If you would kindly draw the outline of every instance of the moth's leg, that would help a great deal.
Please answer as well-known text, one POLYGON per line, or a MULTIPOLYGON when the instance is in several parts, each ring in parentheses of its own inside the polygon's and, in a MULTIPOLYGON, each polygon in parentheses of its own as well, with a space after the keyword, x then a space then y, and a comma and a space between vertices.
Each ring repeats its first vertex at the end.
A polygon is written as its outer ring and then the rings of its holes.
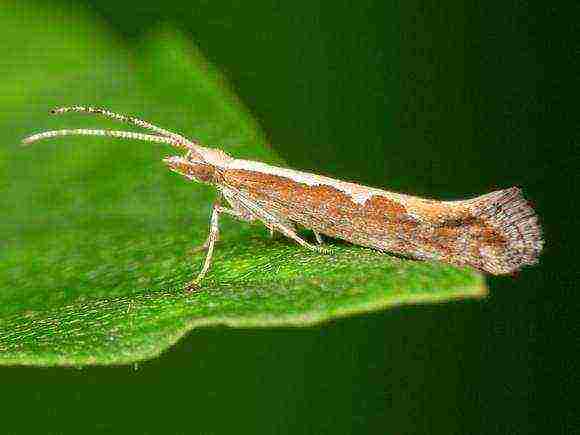
POLYGON ((293 227, 279 222, 271 222, 272 228, 276 229, 287 237, 292 239, 302 246, 312 251, 327 254, 331 253, 333 251, 329 248, 324 246, 317 245, 313 245, 301 238, 293 227))
POLYGON ((315 230, 313 230, 316 240, 319 245, 323 245, 323 240, 321 234, 315 230))
POLYGON ((218 201, 213 205, 210 223, 210 230, 206 241, 203 246, 207 251, 207 252, 202 269, 196 278, 185 288, 190 289, 198 287, 199 283, 207 273, 210 267, 214 249, 215 243, 218 239, 219 235, 219 217, 220 213, 225 213, 240 219, 245 220, 244 215, 235 210, 222 207, 218 201))
POLYGON ((329 248, 311 244, 299 236, 292 222, 284 218, 276 216, 275 211, 266 209, 253 203, 242 195, 240 194, 236 197, 236 201, 252 214, 255 218, 260 220, 268 229, 278 231, 285 235, 285 236, 294 240, 302 246, 312 251, 327 254, 333 251, 329 248))
MULTIPOLYGON (((194 254, 200 251, 204 251, 208 249, 209 245, 209 235, 208 237, 202 245, 196 246, 190 249, 192 250, 188 251, 192 254, 194 254)), ((218 233, 218 238, 214 241, 218 241, 219 239, 219 235, 218 233)))
MULTIPOLYGON (((237 211, 232 209, 221 207, 219 203, 213 205, 212 218, 213 220, 213 214, 217 206, 218 210, 219 208, 219 213, 225 213, 230 215, 238 219, 243 220, 247 220, 245 216, 237 211)), ((200 251, 207 250, 211 242, 215 244, 215 242, 219 241, 219 230, 215 236, 215 239, 212 240, 212 235, 211 230, 206 240, 202 245, 194 247, 190 251, 190 253, 196 253, 200 251)))
POLYGON ((252 211, 245 207, 243 203, 239 201, 236 195, 233 195, 230 191, 226 189, 222 189, 220 193, 222 197, 226 200, 229 205, 230 209, 238 213, 238 216, 240 220, 246 221, 250 222, 256 220, 256 217, 252 211))
MULTIPOLYGON (((277 222, 278 222, 286 227, 290 228, 291 230, 296 231, 296 228, 294 224, 290 221, 284 220, 279 219, 281 218, 277 218, 277 222)), ((275 239, 276 237, 276 229, 274 226, 270 225, 266 225, 268 229, 270 239, 275 239)))
MULTIPOLYGON (((225 194, 228 192, 220 192, 220 195, 213 207, 217 206, 216 205, 221 207, 221 199, 225 199, 231 207, 227 208, 222 207, 221 212, 229 214, 234 217, 240 220, 250 222, 255 220, 255 216, 251 212, 246 209, 242 205, 229 195, 225 194)), ((189 253, 196 253, 200 251, 208 250, 210 239, 209 234, 208 237, 204 243, 191 249, 189 253)), ((215 242, 219 241, 219 233, 217 237, 214 241, 215 242)))

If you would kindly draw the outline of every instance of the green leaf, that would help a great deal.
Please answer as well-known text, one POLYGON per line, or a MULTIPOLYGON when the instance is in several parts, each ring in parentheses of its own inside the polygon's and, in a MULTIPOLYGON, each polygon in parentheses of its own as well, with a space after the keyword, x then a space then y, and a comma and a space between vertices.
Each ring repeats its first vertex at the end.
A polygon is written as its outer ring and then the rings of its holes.
MULTIPOLYGON (((45 110, 54 106, 73 104, 102 105, 116 111, 138 115, 157 124, 223 149, 235 156, 282 164, 281 160, 264 144, 264 136, 217 71, 185 40, 163 27, 131 51, 100 31, 98 25, 82 17, 59 14, 63 29, 76 28, 75 39, 45 26, 47 34, 35 35, 32 40, 26 29, 13 29, 5 45, 38 51, 27 66, 14 71, 19 91, 11 98, 12 112, 0 115, 4 143, 0 150, 0 205, 4 215, 0 230, 0 364, 45 365, 126 364, 158 355, 195 327, 213 325, 264 327, 285 325, 304 326, 342 316, 405 304, 435 302, 487 294, 482 275, 472 271, 434 263, 406 261, 334 240, 332 255, 310 253, 287 239, 269 239, 265 228, 223 219, 213 266, 200 292, 188 293, 181 289, 200 269, 204 253, 190 254, 191 248, 202 243, 207 233, 213 191, 168 172, 160 160, 169 149, 144 143, 115 141, 96 138, 64 138, 22 149, 17 145, 23 136, 45 129, 99 125, 118 129, 112 122, 80 115, 49 119, 45 110), (49 81, 41 71, 51 71, 49 81)), ((39 9, 31 17, 54 13, 39 9)), ((0 25, 11 19, 0 15, 0 25)))

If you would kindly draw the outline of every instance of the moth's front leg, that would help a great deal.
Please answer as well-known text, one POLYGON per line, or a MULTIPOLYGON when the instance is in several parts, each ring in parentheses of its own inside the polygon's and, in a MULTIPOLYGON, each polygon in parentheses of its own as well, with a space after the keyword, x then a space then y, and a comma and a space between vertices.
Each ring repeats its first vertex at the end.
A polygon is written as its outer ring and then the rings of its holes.
POLYGON ((235 217, 241 220, 247 220, 247 216, 237 210, 222 207, 219 201, 213 204, 210 222, 210 228, 208 236, 204 244, 194 250, 208 249, 206 255, 202 269, 195 280, 194 280, 186 286, 187 291, 197 288, 201 280, 205 277, 211 265, 215 243, 219 237, 219 216, 221 213, 225 213, 235 217))
MULTIPOLYGON (((233 198, 225 191, 221 191, 219 196, 213 206, 215 208, 216 206, 221 207, 221 200, 224 199, 229 203, 229 207, 222 207, 220 212, 226 213, 242 221, 250 222, 255 220, 254 215, 243 207, 242 205, 233 198)), ((208 250, 211 233, 202 245, 194 247, 190 251, 192 254, 201 251, 208 250)), ((214 241, 215 242, 219 241, 219 232, 214 241)))
MULTIPOLYGON (((219 208, 219 213, 226 213, 231 215, 241 220, 248 220, 245 217, 235 210, 221 207, 221 203, 217 202, 213 204, 212 213, 212 220, 213 218, 213 214, 216 207, 219 208)), ((201 245, 193 247, 190 252, 192 253, 196 253, 200 251, 203 251, 208 249, 212 240, 212 235, 211 230, 205 242, 201 245)), ((213 243, 219 241, 219 228, 213 240, 213 243)))

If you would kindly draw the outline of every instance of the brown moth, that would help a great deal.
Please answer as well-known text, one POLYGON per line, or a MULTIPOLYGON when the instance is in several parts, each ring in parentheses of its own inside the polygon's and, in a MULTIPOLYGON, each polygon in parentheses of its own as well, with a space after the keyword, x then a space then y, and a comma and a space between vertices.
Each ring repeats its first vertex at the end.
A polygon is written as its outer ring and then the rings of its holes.
POLYGON ((190 180, 214 185, 220 198, 213 205, 208 238, 200 248, 207 251, 202 270, 189 287, 198 285, 209 269, 215 244, 219 233, 219 217, 223 212, 243 221, 261 221, 272 233, 279 232, 309 250, 326 253, 331 251, 322 244, 321 234, 340 239, 359 245, 420 260, 435 260, 461 266, 467 266, 493 274, 503 274, 515 272, 525 265, 535 264, 542 249, 543 243, 540 226, 533 210, 516 187, 492 192, 472 199, 453 201, 439 201, 386 191, 291 169, 278 167, 255 161, 237 159, 220 150, 203 147, 194 141, 131 116, 117 114, 102 108, 72 106, 51 110, 53 114, 76 112, 100 115, 150 130, 155 134, 99 129, 68 129, 42 132, 25 138, 22 144, 30 144, 42 139, 69 135, 100 136, 164 143, 185 151, 185 155, 168 157, 163 160, 171 170, 190 180), (297 233, 296 224, 312 230, 318 244, 307 242, 297 233))

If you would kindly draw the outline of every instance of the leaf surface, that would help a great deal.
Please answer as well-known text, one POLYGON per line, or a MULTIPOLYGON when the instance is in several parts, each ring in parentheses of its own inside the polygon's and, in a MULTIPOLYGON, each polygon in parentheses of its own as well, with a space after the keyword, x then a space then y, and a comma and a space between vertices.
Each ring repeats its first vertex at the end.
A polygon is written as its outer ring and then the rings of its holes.
MULTIPOLYGON (((367 249, 331 240, 333 255, 310 253, 286 239, 270 240, 264 227, 222 219, 221 236, 210 272, 200 292, 188 293, 181 289, 200 269, 204 253, 191 254, 191 248, 205 241, 213 192, 209 187, 195 184, 167 171, 160 159, 172 151, 156 145, 91 138, 63 138, 25 148, 17 146, 23 136, 46 129, 93 127, 127 129, 123 125, 78 114, 49 119, 46 111, 53 106, 77 104, 106 106, 114 111, 133 114, 239 157, 284 164, 266 145, 263 134, 218 73, 191 44, 163 27, 137 47, 125 48, 94 23, 79 16, 59 15, 63 29, 78 28, 75 40, 49 26, 46 35, 27 35, 25 29, 16 29, 10 35, 11 46, 45 53, 11 74, 12 86, 21 89, 9 98, 14 112, 0 115, 4 144, 0 149, 0 205, 4 215, 0 230, 0 364, 48 365, 122 364, 157 356, 196 326, 219 325, 251 327, 304 326, 342 316, 404 304, 436 302, 459 298, 485 296, 484 278, 476 272, 440 264, 402 260, 367 249)), ((0 25, 11 17, 0 16, 0 25)))

